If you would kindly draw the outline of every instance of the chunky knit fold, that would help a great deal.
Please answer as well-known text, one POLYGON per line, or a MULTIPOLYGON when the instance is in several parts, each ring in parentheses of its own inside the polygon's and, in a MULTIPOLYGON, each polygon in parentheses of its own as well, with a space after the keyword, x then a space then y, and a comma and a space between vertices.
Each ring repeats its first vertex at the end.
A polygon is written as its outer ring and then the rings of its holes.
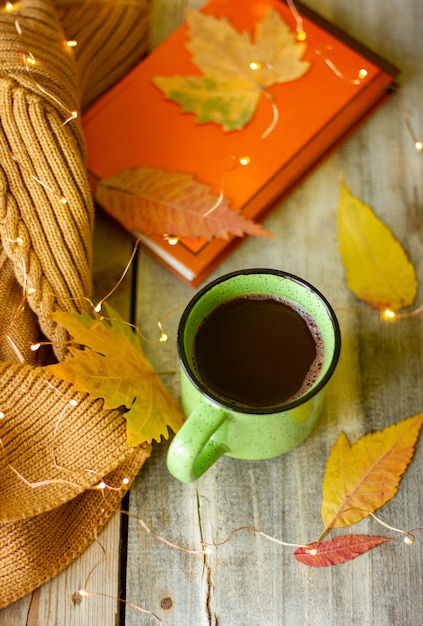
POLYGON ((37 365, 65 358, 68 338, 66 331, 51 319, 52 311, 83 311, 90 307, 94 210, 85 167, 85 148, 80 112, 139 61, 147 49, 148 21, 147 0, 21 0, 0 10, 0 297, 2 302, 0 320, 0 607, 8 605, 58 573, 83 551, 110 516, 149 454, 149 445, 130 450, 126 445, 125 420, 120 411, 104 411, 102 401, 74 391, 71 385, 41 372, 37 365), (95 486, 103 480, 119 487, 107 493, 109 507, 104 507, 104 496, 95 486), (44 339, 54 347, 35 354, 29 346, 44 339), (66 44, 71 40, 77 43, 75 48, 66 44))

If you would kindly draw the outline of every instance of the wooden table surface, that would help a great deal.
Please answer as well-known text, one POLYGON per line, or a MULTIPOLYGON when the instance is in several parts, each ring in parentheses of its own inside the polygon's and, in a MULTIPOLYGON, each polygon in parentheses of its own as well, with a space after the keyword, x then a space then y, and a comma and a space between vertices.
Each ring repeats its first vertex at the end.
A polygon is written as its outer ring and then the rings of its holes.
MULTIPOLYGON (((182 484, 169 475, 166 466, 167 441, 154 447, 153 454, 139 474, 124 505, 132 517, 115 515, 99 537, 108 559, 95 568, 104 551, 95 543, 59 576, 0 613, 0 626, 152 626, 162 623, 167 626, 423 626, 423 532, 417 531, 415 544, 407 546, 399 535, 382 527, 371 517, 343 531, 384 535, 398 539, 339 566, 312 569, 295 561, 292 548, 282 546, 251 530, 242 530, 209 554, 192 555, 165 544, 160 537, 179 546, 199 551, 201 541, 216 543, 225 540, 233 530, 248 526, 285 542, 304 543, 316 539, 321 531, 321 486, 329 450, 343 429, 351 442, 368 433, 423 411, 423 313, 392 322, 383 321, 378 313, 367 308, 348 290, 337 246, 336 212, 341 174, 351 191, 372 207, 403 244, 414 263, 421 284, 423 280, 423 155, 416 152, 405 115, 419 139, 423 139, 423 1, 415 0, 305 0, 309 6, 400 68, 401 96, 395 94, 315 170, 264 222, 275 235, 272 241, 249 237, 210 277, 249 266, 271 266, 300 275, 318 287, 332 303, 338 315, 343 338, 342 358, 331 384, 322 421, 306 443, 279 458, 253 463, 223 457, 203 478, 192 484, 182 484), (71 595, 86 583, 91 595, 74 607, 71 595), (129 603, 117 602, 121 589, 129 603)), ((145 352, 173 394, 178 397, 179 385, 175 335, 182 307, 194 293, 142 250, 128 277, 111 302, 128 320, 132 314, 145 335, 157 338, 157 320, 161 320, 170 339, 165 344, 145 344, 145 352)), ((389 525, 402 529, 423 528, 423 442, 419 443, 396 496, 377 513, 389 525)), ((130 257, 132 243, 99 219, 95 239, 95 284, 101 297, 116 282, 130 257)), ((204 3, 198 0, 153 0, 152 46, 159 44, 183 19, 185 5, 197 9, 204 3)), ((423 303, 421 288, 415 306, 423 303)))

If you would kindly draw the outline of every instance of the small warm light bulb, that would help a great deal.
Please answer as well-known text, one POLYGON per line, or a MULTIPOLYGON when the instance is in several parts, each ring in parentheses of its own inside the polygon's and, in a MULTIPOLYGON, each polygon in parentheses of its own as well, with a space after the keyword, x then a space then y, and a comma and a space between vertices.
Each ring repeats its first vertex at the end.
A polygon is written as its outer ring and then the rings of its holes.
POLYGON ((243 156, 238 159, 239 163, 244 166, 249 164, 251 160, 252 159, 248 156, 243 156))
POLYGON ((358 76, 361 80, 365 79, 368 75, 368 71, 365 69, 363 68, 359 70, 358 75, 358 76))
POLYGON ((307 551, 310 555, 315 556, 317 554, 317 550, 318 549, 315 548, 311 549, 307 551))
POLYGON ((415 148, 418 152, 422 152, 423 150, 423 142, 419 141, 416 141, 415 144, 415 148))
POLYGON ((76 399, 72 399, 69 401, 69 405, 73 407, 79 406, 78 405, 78 401, 76 399))
POLYGON ((31 55, 29 55, 25 57, 25 61, 27 65, 34 66, 38 63, 37 62, 35 58, 31 55))
POLYGON ((395 319, 396 315, 397 314, 393 311, 389 309, 385 309, 383 313, 383 317, 386 319, 391 320, 395 319))
POLYGON ((41 344, 39 343, 35 343, 30 346, 31 351, 36 352, 41 346, 41 344))
POLYGON ((174 237, 170 236, 171 237, 167 237, 167 242, 168 240, 169 245, 173 246, 177 244, 179 241, 178 237, 174 237))
POLYGON ((94 487, 99 490, 103 490, 106 489, 107 486, 105 482, 103 481, 102 481, 97 485, 94 487))
POLYGON ((4 419, 5 417, 5 413, 2 411, 0 411, 0 419, 4 419))
POLYGON ((80 588, 78 592, 79 596, 83 597, 87 597, 89 595, 87 591, 86 590, 82 588, 81 590, 80 588))
POLYGON ((75 40, 68 40, 66 43, 66 45, 70 48, 75 48, 78 44, 79 43, 75 40))
POLYGON ((122 479, 122 484, 124 485, 128 485, 130 483, 130 479, 127 477, 126 477, 122 479))
POLYGON ((414 537, 408 535, 404 537, 404 543, 408 545, 412 545, 414 542, 414 537))
POLYGON ((168 336, 164 330, 162 325, 160 321, 159 320, 157 324, 161 332, 161 335, 158 342, 163 343, 167 342, 168 338, 168 336))
POLYGON ((100 301, 94 308, 94 312, 98 313, 99 312, 101 311, 102 307, 102 302, 100 301))
POLYGON ((6 2, 5 5, 5 9, 8 11, 12 11, 14 7, 13 6, 12 2, 6 2))
POLYGON ((307 37, 307 33, 303 30, 299 31, 298 31, 296 35, 298 41, 305 41, 307 37))
POLYGON ((29 287, 26 292, 28 296, 29 295, 32 295, 36 293, 36 289, 33 287, 29 287))
POLYGON ((258 62, 251 62, 249 65, 249 66, 252 71, 256 71, 260 69, 261 69, 262 65, 258 62))
POLYGON ((67 200, 63 195, 60 199, 60 203, 64 205, 65 205, 69 202, 67 200))

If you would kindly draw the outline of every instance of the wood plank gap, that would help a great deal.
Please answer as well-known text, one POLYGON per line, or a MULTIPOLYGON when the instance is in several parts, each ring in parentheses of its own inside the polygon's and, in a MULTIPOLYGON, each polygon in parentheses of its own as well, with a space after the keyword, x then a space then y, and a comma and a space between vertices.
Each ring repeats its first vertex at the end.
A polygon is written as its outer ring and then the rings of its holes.
MULTIPOLYGON (((126 620, 126 608, 127 586, 127 573, 128 539, 128 534, 129 516, 121 514, 120 533, 120 560, 119 583, 120 581, 119 597, 120 601, 119 606, 119 612, 118 621, 119 626, 125 626, 126 620)), ((123 498, 121 506, 123 511, 129 511, 130 492, 127 492, 123 498)))
MULTIPOLYGON (((128 548, 129 526, 129 516, 121 514, 120 535, 120 568, 119 577, 120 585, 119 596, 120 600, 119 607, 119 626, 125 626, 126 620, 127 577, 128 548)), ((129 322, 135 325, 137 318, 137 281, 138 277, 139 247, 136 251, 131 268, 131 290, 129 314, 129 322)), ((123 511, 129 511, 130 505, 130 491, 128 491, 122 500, 121 507, 123 511)))

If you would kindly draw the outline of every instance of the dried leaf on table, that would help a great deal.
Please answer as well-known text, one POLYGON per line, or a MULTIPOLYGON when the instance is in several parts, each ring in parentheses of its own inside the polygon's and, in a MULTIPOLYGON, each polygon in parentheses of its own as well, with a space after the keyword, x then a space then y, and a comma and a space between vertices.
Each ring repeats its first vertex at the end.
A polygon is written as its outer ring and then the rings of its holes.
POLYGON ((130 447, 135 446, 143 442, 160 441, 161 437, 168 437, 168 427, 176 432, 183 423, 183 414, 178 404, 165 387, 143 354, 140 337, 109 307, 105 307, 107 318, 100 316, 93 317, 87 313, 57 312, 53 314, 54 320, 66 328, 76 343, 82 347, 71 346, 66 361, 46 367, 54 375, 73 384, 76 390, 89 393, 93 398, 102 398, 106 409, 126 408, 127 442, 130 447))
POLYGON ((209 240, 213 237, 227 239, 230 233, 237 236, 249 235, 272 236, 259 225, 247 219, 240 213, 230 209, 228 200, 211 194, 209 187, 195 180, 191 174, 172 172, 151 168, 131 168, 124 170, 98 183, 95 195, 98 202, 118 221, 127 229, 134 232, 151 235, 195 238, 202 237, 209 240))
POLYGON ((191 10, 187 11, 190 40, 186 46, 192 54, 192 61, 203 74, 202 76, 187 76, 157 77, 153 79, 154 84, 170 99, 180 104, 183 112, 195 113, 198 123, 212 122, 221 125, 224 131, 241 130, 253 117, 259 100, 264 90, 275 84, 296 80, 309 70, 310 62, 302 60, 307 44, 298 42, 295 35, 275 9, 269 9, 262 22, 257 24, 254 42, 247 31, 240 33, 225 19, 220 19, 191 10))
POLYGON ((342 257, 349 289, 358 297, 375 308, 382 310, 388 309, 395 311, 411 305, 415 298, 417 290, 417 282, 415 268, 401 245, 391 232, 377 217, 371 208, 352 195, 345 185, 341 183, 341 192, 338 209, 339 248, 342 257))
POLYGON ((384 543, 393 540, 385 537, 362 535, 344 535, 327 541, 314 543, 304 547, 298 548, 294 553, 295 558, 302 563, 308 566, 319 567, 330 566, 340 564, 353 559, 373 548, 384 543))
POLYGON ((423 413, 403 420, 380 431, 365 435, 351 446, 344 432, 341 433, 329 455, 322 487, 323 497, 321 512, 323 522, 326 530, 337 527, 342 527, 353 524, 369 515, 395 496, 401 478, 413 456, 415 446, 423 421, 423 413))

